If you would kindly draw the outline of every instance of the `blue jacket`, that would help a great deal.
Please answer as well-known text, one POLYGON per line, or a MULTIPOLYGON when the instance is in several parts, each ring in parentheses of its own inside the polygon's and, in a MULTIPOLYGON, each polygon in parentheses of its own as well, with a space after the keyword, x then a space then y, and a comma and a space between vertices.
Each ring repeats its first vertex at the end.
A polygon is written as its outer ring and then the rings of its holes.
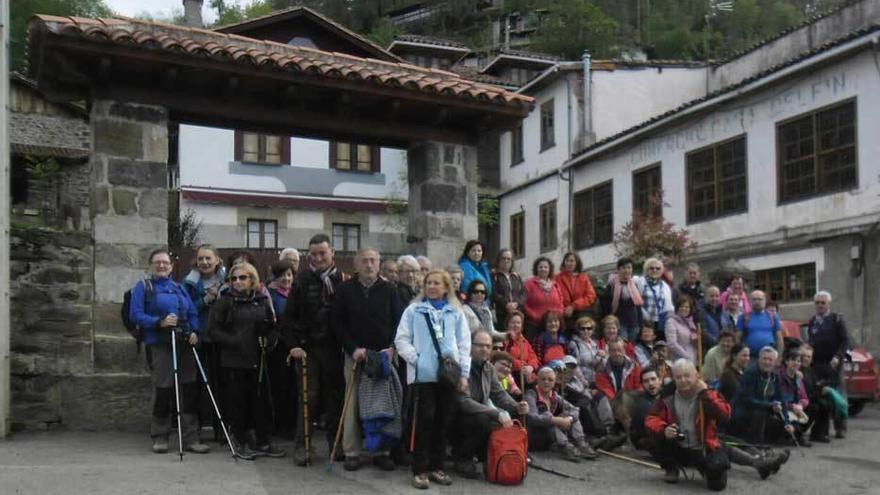
POLYGON ((487 291, 486 297, 489 301, 493 290, 493 277, 491 269, 489 265, 486 261, 475 263, 465 256, 459 259, 459 265, 463 272, 463 277, 461 285, 461 291, 466 293, 474 280, 480 280, 485 284, 487 291))
POLYGON ((745 418, 751 410, 764 410, 769 413, 772 402, 783 403, 782 389, 778 373, 775 369, 767 374, 760 372, 757 363, 753 363, 741 375, 739 387, 732 400, 733 416, 737 418, 745 418))
POLYGON ((140 281, 132 288, 130 306, 130 318, 133 322, 144 330, 144 345, 150 345, 164 342, 167 334, 159 329, 159 321, 171 313, 178 315, 179 325, 186 333, 191 332, 200 333, 199 317, 195 307, 182 287, 169 278, 163 278, 151 277, 153 290, 148 302, 145 297, 145 281, 140 281))
MULTIPOLYGON (((280 315, 284 314, 285 309, 288 296, 284 296, 276 289, 271 287, 267 287, 274 311, 276 315, 280 315)), ((293 290, 291 287, 291 292, 293 290)))
MULTIPOLYGON (((198 315, 198 323, 197 327, 200 329, 206 329, 208 325, 208 315, 211 305, 205 304, 204 299, 206 292, 203 279, 198 269, 192 269, 186 277, 182 280, 180 284, 185 290, 196 308, 198 315)), ((226 268, 221 266, 217 273, 221 286, 226 277, 226 268)), ((220 287, 218 286, 218 292, 220 287)))
POLYGON ((431 336, 432 331, 425 318, 427 314, 432 322, 439 322, 442 333, 438 340, 442 355, 451 357, 457 361, 461 368, 462 377, 468 378, 470 371, 470 353, 471 335, 465 316, 457 305, 448 304, 438 311, 427 301, 418 301, 409 305, 404 312, 399 323, 394 343, 399 355, 407 364, 407 383, 428 383, 437 382, 438 378, 439 359, 435 350, 431 336))

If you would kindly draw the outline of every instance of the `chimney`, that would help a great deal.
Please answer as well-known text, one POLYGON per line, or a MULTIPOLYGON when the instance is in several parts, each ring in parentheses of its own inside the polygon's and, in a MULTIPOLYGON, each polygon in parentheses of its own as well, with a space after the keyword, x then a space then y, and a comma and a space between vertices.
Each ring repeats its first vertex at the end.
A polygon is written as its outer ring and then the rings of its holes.
POLYGON ((186 26, 198 28, 204 28, 202 17, 202 8, 203 0, 183 0, 184 12, 184 23, 186 26))

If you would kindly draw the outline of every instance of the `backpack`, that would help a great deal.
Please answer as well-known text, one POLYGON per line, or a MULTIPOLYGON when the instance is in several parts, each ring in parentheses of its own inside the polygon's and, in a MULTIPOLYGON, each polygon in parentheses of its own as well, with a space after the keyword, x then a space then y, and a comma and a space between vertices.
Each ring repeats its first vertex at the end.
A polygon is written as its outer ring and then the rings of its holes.
POLYGON ((503 485, 517 485, 522 483, 527 475, 527 467, 528 436, 526 430, 518 421, 514 421, 514 426, 509 428, 500 428, 493 430, 489 437, 486 467, 486 478, 488 482, 503 485))
MULTIPOLYGON (((121 310, 121 316, 123 324, 127 331, 135 340, 138 347, 138 353, 143 339, 143 329, 141 328, 132 321, 130 316, 131 296, 132 290, 130 289, 124 293, 123 302, 121 310)), ((153 286, 152 281, 148 279, 143 279, 144 289, 144 300, 145 306, 148 305, 153 295, 153 286)))

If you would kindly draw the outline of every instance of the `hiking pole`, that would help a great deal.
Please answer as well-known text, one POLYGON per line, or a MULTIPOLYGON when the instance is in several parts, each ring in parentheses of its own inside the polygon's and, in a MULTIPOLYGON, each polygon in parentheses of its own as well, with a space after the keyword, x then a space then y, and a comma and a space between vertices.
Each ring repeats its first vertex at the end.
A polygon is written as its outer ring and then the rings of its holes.
MULTIPOLYGON (((795 435, 794 431, 789 432, 786 430, 790 437, 794 445, 801 454, 805 458, 805 454, 795 435)), ((784 413, 781 409, 778 414, 783 423, 784 426, 790 426, 786 424, 784 413)))
POLYGON ((416 439, 416 429, 417 413, 419 405, 419 389, 413 383, 413 402, 411 432, 410 439, 410 443, 409 447, 410 453, 413 453, 415 449, 416 439))
MULTIPOLYGON (((696 344, 697 360, 697 371, 699 379, 702 380, 703 362, 702 331, 702 325, 698 322, 696 325, 697 335, 696 344)), ((700 438, 699 438, 704 457, 706 454, 706 447, 705 443, 706 429, 706 422, 703 402, 698 396, 698 415, 700 423, 700 438)))
POLYGON ((172 348, 172 359, 175 393, 177 418, 178 434, 179 443, 178 444, 180 460, 182 463, 184 454, 183 450, 182 437, 181 403, 180 396, 178 373, 178 364, 176 340, 178 329, 174 328, 170 332, 172 348))
POLYGON ((358 369, 358 362, 355 362, 352 368, 352 379, 349 385, 346 395, 341 416, 338 424, 334 442, 331 450, 329 462, 327 464, 326 469, 328 473, 332 470, 332 466, 342 434, 344 422, 348 409, 351 404, 351 400, 355 386, 356 386, 358 369))
POLYGON ((308 384, 308 371, 307 360, 304 356, 301 361, 301 367, 302 383, 301 392, 302 400, 303 428, 305 451, 305 460, 306 466, 310 466, 311 462, 310 424, 309 413, 308 384))
POLYGON ((206 386, 209 395, 219 422, 225 436, 233 458, 237 462, 238 458, 232 442, 222 417, 217 403, 208 379, 197 352, 196 348, 192 346, 192 350, 203 381, 206 386))
MULTIPOLYGON (((525 400, 525 375, 524 366, 520 366, 520 381, 522 388, 522 392, 523 396, 522 400, 525 400)), ((521 415, 521 419, 523 427, 526 427, 526 420, 527 414, 521 415)))
POLYGON ((561 477, 565 479, 569 479, 586 482, 588 479, 572 475, 550 468, 545 467, 535 463, 531 457, 527 457, 527 465, 531 468, 536 470, 541 471, 561 477))
POLYGON ((662 470, 662 467, 658 464, 653 463, 620 454, 615 453, 602 449, 596 449, 596 453, 597 452, 615 459, 654 469, 662 470))

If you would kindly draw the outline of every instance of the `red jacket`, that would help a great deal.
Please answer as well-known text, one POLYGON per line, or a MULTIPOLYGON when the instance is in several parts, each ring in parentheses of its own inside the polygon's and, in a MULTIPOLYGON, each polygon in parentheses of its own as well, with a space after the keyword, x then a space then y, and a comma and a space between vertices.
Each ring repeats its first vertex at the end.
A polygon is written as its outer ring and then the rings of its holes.
POLYGON ((552 288, 549 292, 545 292, 537 278, 533 276, 524 283, 526 298, 524 306, 524 310, 528 323, 539 327, 543 325, 543 317, 548 311, 552 310, 562 313, 564 309, 562 295, 557 284, 554 282, 552 288))
POLYGON ((563 300, 563 307, 573 306, 576 312, 586 310, 592 307, 597 297, 589 276, 585 273, 559 272, 554 279, 558 286, 563 300))
MULTIPOLYGON (((539 360, 533 348, 527 339, 521 333, 519 340, 514 342, 511 337, 504 342, 504 350, 512 356, 514 361, 512 370, 514 375, 518 375, 520 369, 526 365, 531 366, 536 374, 540 366, 539 360)), ((531 382, 533 377, 528 377, 527 381, 531 382)))
MULTIPOLYGON (((703 427, 700 413, 696 415, 695 430, 705 435, 702 442, 710 452, 722 447, 717 435, 717 423, 729 421, 731 413, 731 408, 727 401, 717 392, 709 388, 699 393, 698 399, 702 405, 703 415, 706 419, 705 430, 703 427)), ((656 400, 652 405, 645 420, 645 426, 647 430, 659 436, 664 435, 664 430, 668 425, 679 423, 673 412, 672 402, 675 394, 670 393, 656 400)))
POLYGON ((641 367, 632 360, 628 358, 623 371, 623 385, 615 384, 613 374, 610 370, 610 364, 606 362, 605 370, 596 374, 596 388, 606 396, 609 401, 613 401, 619 391, 636 391, 641 389, 641 367))
MULTIPOLYGON (((635 350, 635 348, 632 343, 628 341, 624 341, 624 348, 626 356, 635 361, 637 361, 637 356, 635 350)), ((608 347, 606 340, 603 338, 598 341, 598 349, 607 351, 608 347)))

